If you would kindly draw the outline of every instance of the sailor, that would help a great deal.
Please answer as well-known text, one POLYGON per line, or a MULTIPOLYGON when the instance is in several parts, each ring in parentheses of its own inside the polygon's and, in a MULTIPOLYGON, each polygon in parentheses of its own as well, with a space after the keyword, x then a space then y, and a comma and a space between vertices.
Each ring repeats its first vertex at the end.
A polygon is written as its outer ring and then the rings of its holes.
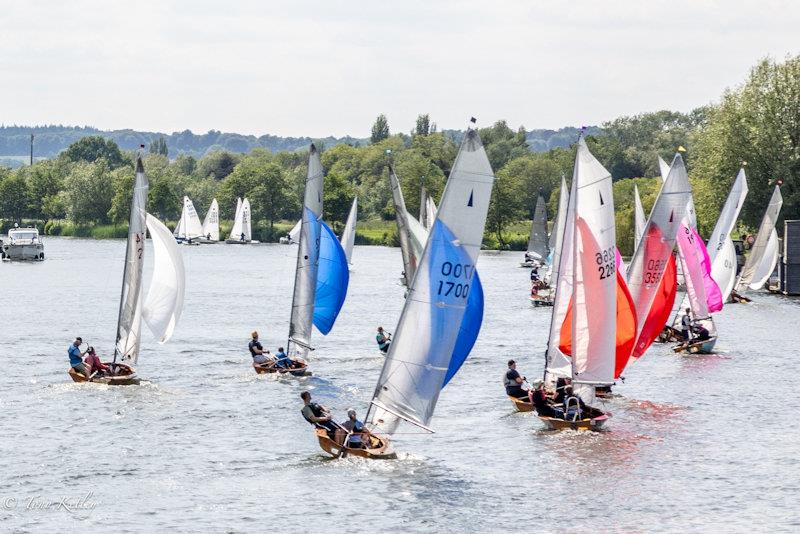
POLYGON ((578 420, 583 418, 583 413, 586 409, 586 405, 580 397, 579 395, 575 395, 573 391, 572 385, 568 385, 565 389, 564 398, 564 420, 578 420))
POLYGON ((531 271, 530 276, 531 282, 532 284, 536 283, 540 281, 539 270, 539 266, 538 262, 535 262, 531 271))
POLYGON ((346 444, 348 447, 355 448, 366 448, 366 444, 364 440, 366 436, 366 431, 363 423, 357 419, 357 415, 354 409, 351 408, 347 410, 348 419, 340 425, 350 434, 346 444))
POLYGON ((287 356, 285 352, 283 347, 279 347, 276 356, 276 366, 281 368, 288 369, 292 368, 296 366, 295 362, 287 356))
POLYGON ((211 240, 211 235, 209 231, 206 236, 207 240, 211 241, 209 240, 211 240))
POLYGON ((692 337, 691 333, 692 327, 693 322, 691 316, 691 309, 687 307, 685 311, 685 315, 681 318, 681 331, 685 341, 687 342, 691 341, 692 337))
POLYGON ((528 392, 522 388, 522 384, 525 382, 526 378, 521 376, 517 370, 515 361, 512 359, 508 361, 508 371, 504 374, 503 381, 507 395, 517 398, 524 398, 528 397, 528 392))
POLYGON ((245 234, 243 231, 240 236, 240 240, 241 242, 245 242, 245 234))
POLYGON ((82 343, 82 338, 77 336, 75 340, 68 349, 68 352, 71 368, 77 372, 85 376, 88 380, 91 375, 87 367, 83 361, 83 357, 87 352, 81 352, 79 347, 82 343))
POLYGON ((378 345, 380 351, 385 354, 388 352, 391 342, 391 334, 385 332, 382 326, 379 326, 377 330, 376 341, 378 345))
POLYGON ((301 410, 302 415, 308 422, 316 427, 326 429, 330 438, 335 439, 337 430, 341 428, 333 421, 327 408, 311 401, 311 394, 307 391, 303 391, 300 396, 304 402, 304 406, 301 410))
POLYGON ((561 410, 557 410, 548 402, 547 393, 545 389, 543 380, 539 379, 535 379, 532 385, 532 389, 529 390, 529 399, 533 406, 539 416, 548 417, 560 417, 564 414, 561 410))
POLYGON ((249 350, 255 364, 263 365, 271 362, 272 361, 269 355, 269 351, 264 351, 262 345, 259 340, 259 335, 257 331, 253 331, 251 334, 251 340, 248 345, 249 350))
POLYGON ((87 350, 87 354, 85 362, 89 369, 88 369, 91 374, 97 372, 101 374, 105 374, 110 370, 109 366, 105 365, 96 354, 94 347, 90 346, 87 350))
POLYGON ((695 340, 698 341, 705 341, 710 339, 710 334, 709 330, 705 328, 702 324, 696 324, 693 328, 694 335, 696 333, 695 340))

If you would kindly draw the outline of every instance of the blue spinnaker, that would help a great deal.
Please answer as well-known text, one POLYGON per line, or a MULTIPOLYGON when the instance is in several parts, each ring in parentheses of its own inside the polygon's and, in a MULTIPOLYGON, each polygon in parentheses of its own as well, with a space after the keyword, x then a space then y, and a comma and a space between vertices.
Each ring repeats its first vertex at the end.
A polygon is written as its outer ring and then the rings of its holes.
POLYGON ((333 326, 346 297, 349 281, 349 271, 345 253, 338 239, 328 225, 320 220, 320 248, 313 319, 313 323, 323 335, 327 335, 333 326))
POLYGON ((484 296, 478 272, 476 271, 473 276, 472 285, 468 298, 467 307, 464 314, 452 356, 444 382, 445 387, 451 379, 459 370, 471 351, 475 343, 480 331, 482 323, 484 308, 484 296))

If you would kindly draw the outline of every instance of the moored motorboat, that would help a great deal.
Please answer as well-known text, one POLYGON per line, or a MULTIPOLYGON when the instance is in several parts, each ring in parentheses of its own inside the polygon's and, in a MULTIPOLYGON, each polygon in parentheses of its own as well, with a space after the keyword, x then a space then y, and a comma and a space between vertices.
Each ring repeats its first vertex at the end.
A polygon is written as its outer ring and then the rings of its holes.
POLYGON ((328 431, 324 429, 318 428, 315 431, 320 447, 329 454, 337 458, 345 456, 352 456, 369 459, 397 459, 396 453, 392 450, 390 441, 386 437, 366 432, 361 434, 362 440, 366 438, 368 441, 368 446, 364 448, 345 446, 342 444, 347 441, 348 435, 341 431, 341 437, 337 437, 339 441, 334 440, 328 435, 328 431))
POLYGON ((9 230, 6 242, 0 240, 0 258, 15 261, 41 261, 45 259, 44 246, 39 234, 38 229, 34 227, 21 228, 15 223, 15 227, 9 230))

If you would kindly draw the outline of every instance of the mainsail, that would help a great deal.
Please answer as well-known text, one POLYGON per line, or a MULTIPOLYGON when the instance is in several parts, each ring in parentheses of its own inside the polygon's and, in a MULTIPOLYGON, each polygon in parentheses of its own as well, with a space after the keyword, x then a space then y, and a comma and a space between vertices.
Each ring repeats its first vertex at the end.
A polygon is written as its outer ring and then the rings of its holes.
MULTIPOLYGON (((687 174, 681 155, 677 153, 652 210, 650 218, 645 228, 643 237, 633 256, 627 270, 627 282, 637 315, 637 340, 632 357, 639 357, 655 339, 648 339, 642 333, 646 326, 650 311, 657 294, 663 291, 660 284, 676 241, 677 232, 681 223, 687 216, 687 207, 689 203, 691 192, 687 174)), ((663 326, 663 322, 656 328, 659 333, 663 326)))
POLYGON ((528 243, 526 256, 542 261, 549 256, 548 246, 547 219, 546 202, 540 193, 537 198, 535 206, 530 235, 528 243))
POLYGON ((432 197, 428 194, 426 202, 426 214, 427 228, 430 229, 436 217, 437 209, 436 205, 432 197))
POLYGON ((779 258, 779 239, 776 230, 773 229, 768 240, 762 260, 758 266, 748 287, 753 290, 761 289, 769 279, 774 270, 779 258))
POLYGON ((367 420, 373 428, 392 433, 402 419, 426 429, 454 357, 471 289, 486 220, 494 176, 477 130, 468 129, 455 161, 415 276, 413 280, 375 391, 367 420))
POLYGON ((159 220, 148 213, 146 219, 146 224, 150 234, 154 250, 154 268, 152 277, 144 303, 142 317, 155 337, 162 343, 168 341, 171 337, 182 312, 185 290, 185 271, 180 251, 168 228, 159 220))
POLYGON ((352 253, 354 245, 356 231, 357 213, 357 197, 355 197, 352 204, 341 238, 341 244, 346 255, 347 263, 352 264, 352 253))
POLYGON ((397 228, 404 268, 403 274, 405 286, 410 286, 419 259, 412 249, 411 237, 411 231, 409 227, 409 222, 414 217, 410 217, 406 209, 401 187, 392 165, 389 165, 389 176, 395 213, 397 228))
POLYGON ((418 219, 424 228, 429 229, 430 225, 433 221, 428 221, 428 209, 427 211, 428 202, 427 204, 428 196, 427 191, 423 184, 420 188, 420 194, 419 217, 418 219))
POLYGON ((249 201, 246 197, 239 206, 240 199, 237 199, 237 208, 234 222, 229 239, 247 242, 251 241, 252 237, 251 220, 250 205, 249 201))
POLYGON ((646 224, 646 218, 637 185, 634 185, 634 250, 636 249, 641 241, 642 236, 644 235, 644 231, 646 224))
MULTIPOLYGON (((776 185, 759 228, 755 242, 736 283, 735 290, 739 293, 743 293, 755 279, 755 275, 759 271, 769 270, 768 278, 775 266, 773 259, 767 255, 769 242, 778 219, 783 202, 779 186, 776 185), (766 259, 771 265, 761 267, 761 262, 766 259)), ((776 251, 777 249, 777 235, 776 237, 776 251)))
POLYGON ((543 280, 549 285, 553 287, 556 283, 558 278, 560 258, 569 201, 569 191, 567 187, 565 177, 562 175, 559 197, 558 209, 548 245, 549 251, 548 264, 548 269, 543 280))
POLYGON ((290 244, 296 244, 299 242, 299 238, 300 232, 302 228, 302 219, 300 219, 295 225, 288 233, 289 239, 290 244))
POLYGON ((203 236, 203 227, 192 202, 188 196, 184 196, 182 213, 179 223, 174 232, 175 237, 182 239, 194 239, 203 236))
POLYGON ((305 188, 302 221, 297 256, 289 334, 287 349, 289 355, 304 358, 311 349, 310 340, 312 330, 319 258, 321 233, 322 229, 320 219, 322 215, 323 200, 323 171, 318 150, 312 143, 309 152, 308 168, 305 188))
POLYGON ((720 289, 723 302, 727 301, 734 286, 736 278, 737 261, 735 248, 732 240, 731 235, 748 192, 748 188, 744 169, 740 169, 718 219, 714 229, 708 242, 708 253, 712 263, 712 277, 717 283, 720 289))
POLYGON ((146 207, 149 184, 144 171, 141 154, 137 154, 136 163, 136 174, 131 205, 124 271, 119 310, 114 358, 114 362, 120 360, 127 363, 136 363, 140 347, 142 279, 146 232, 146 207))
POLYGON ((204 220, 202 230, 202 235, 211 241, 219 241, 220 237, 219 230, 219 206, 216 198, 214 198, 204 220))

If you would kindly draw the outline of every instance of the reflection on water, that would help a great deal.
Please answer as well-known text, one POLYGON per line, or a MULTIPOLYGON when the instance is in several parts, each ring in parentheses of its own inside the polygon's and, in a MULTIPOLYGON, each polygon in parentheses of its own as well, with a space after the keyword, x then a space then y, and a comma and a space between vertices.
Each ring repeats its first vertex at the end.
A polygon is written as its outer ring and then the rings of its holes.
POLYGON ((256 531, 275 530, 324 531, 368 528, 376 532, 476 531, 529 530, 538 532, 623 531, 714 531, 731 524, 738 530, 797 527, 798 429, 786 416, 797 398, 792 378, 800 369, 796 351, 797 300, 758 294, 751 305, 732 305, 717 316, 719 356, 677 356, 668 345, 658 345, 626 371, 626 380, 604 404, 614 415, 603 433, 547 432, 533 414, 516 414, 501 388, 506 359, 514 358, 528 378, 541 374, 550 311, 529 306, 527 270, 518 268, 518 253, 482 254, 479 265, 487 300, 483 331, 469 360, 441 396, 431 435, 404 427, 396 440, 398 461, 330 460, 320 450, 310 427, 301 417, 299 393, 307 389, 341 419, 350 406, 363 416, 383 362, 374 345, 374 329, 380 324, 393 331, 403 304, 403 288, 396 283, 402 265, 398 249, 356 246, 349 298, 330 336, 313 335, 312 377, 294 378, 254 374, 246 348, 249 332, 258 328, 265 346, 273 350, 286 343, 295 247, 274 245, 244 247, 206 246, 183 248, 188 277, 186 307, 173 341, 159 346, 145 332, 139 370, 146 383, 128 388, 74 384, 67 377, 66 347, 78 334, 107 356, 113 347, 124 248, 122 242, 50 238, 47 261, 40 264, 0 264, 5 371, 0 395, 4 424, 0 458, 0 497, 26 498, 92 495, 99 503, 93 513, 79 517, 61 513, 0 509, 4 530, 29 528, 48 531, 92 528, 124 532, 177 530, 256 531), (288 512, 273 501, 294 503, 299 496, 305 503, 288 512))

